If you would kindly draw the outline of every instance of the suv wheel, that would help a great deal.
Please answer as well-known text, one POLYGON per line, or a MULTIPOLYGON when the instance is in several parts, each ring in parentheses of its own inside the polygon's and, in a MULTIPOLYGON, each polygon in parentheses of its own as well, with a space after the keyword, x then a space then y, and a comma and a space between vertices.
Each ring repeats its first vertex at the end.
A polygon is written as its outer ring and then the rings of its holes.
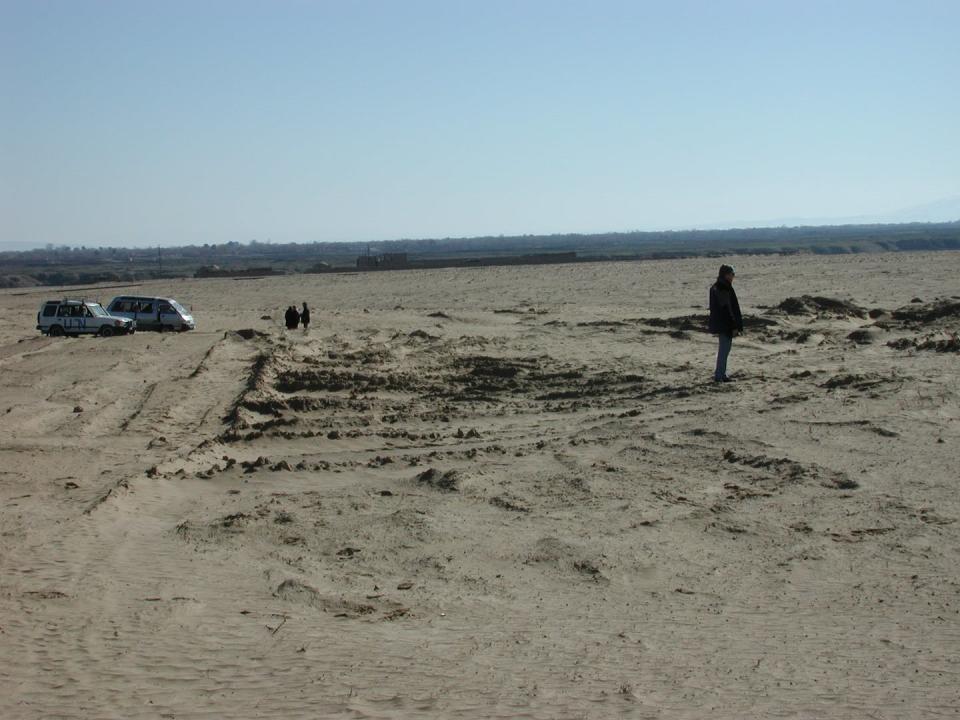
POLYGON ((64 331, 62 326, 58 325, 54 325, 50 327, 48 332, 49 336, 54 337, 60 337, 64 335, 64 331))
POLYGON ((103 337, 110 337, 114 335, 114 331, 112 327, 108 326, 103 326, 100 331, 100 335, 103 337))

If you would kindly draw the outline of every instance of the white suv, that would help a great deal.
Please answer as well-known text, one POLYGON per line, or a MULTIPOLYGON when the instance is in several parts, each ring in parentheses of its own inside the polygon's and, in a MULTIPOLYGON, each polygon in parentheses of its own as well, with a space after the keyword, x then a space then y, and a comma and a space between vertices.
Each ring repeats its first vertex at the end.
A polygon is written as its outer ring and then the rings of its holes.
POLYGON ((118 334, 129 334, 135 331, 136 323, 130 319, 112 316, 98 303, 90 301, 65 299, 44 301, 37 316, 37 328, 41 333, 56 337, 70 334, 91 333, 106 337, 118 334))

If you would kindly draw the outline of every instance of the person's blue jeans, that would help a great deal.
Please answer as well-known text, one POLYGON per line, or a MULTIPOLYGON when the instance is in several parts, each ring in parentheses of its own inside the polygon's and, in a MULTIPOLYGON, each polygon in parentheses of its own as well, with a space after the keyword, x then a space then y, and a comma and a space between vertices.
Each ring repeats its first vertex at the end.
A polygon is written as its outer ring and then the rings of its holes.
POLYGON ((719 343, 714 380, 719 381, 723 380, 726 376, 727 368, 727 361, 732 345, 733 338, 732 334, 719 333, 719 343))

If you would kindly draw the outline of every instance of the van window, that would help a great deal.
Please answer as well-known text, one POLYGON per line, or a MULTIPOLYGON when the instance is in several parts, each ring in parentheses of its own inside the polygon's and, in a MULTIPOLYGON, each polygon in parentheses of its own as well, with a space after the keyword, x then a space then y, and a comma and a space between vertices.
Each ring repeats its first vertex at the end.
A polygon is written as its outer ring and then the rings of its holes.
POLYGON ((49 304, 44 307, 43 312, 43 317, 52 317, 56 315, 58 306, 54 304, 49 304))
POLYGON ((153 313, 153 305, 150 301, 141 303, 138 311, 141 313, 153 313))
POLYGON ((173 314, 174 312, 173 308, 169 304, 164 302, 159 304, 159 310, 160 314, 173 314))

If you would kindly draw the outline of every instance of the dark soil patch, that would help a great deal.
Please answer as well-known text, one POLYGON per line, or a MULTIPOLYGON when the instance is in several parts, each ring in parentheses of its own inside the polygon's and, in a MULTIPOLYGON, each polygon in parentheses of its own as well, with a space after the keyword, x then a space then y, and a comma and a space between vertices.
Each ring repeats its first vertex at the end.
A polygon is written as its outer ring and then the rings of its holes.
POLYGON ((520 372, 538 368, 538 364, 534 361, 516 360, 483 356, 470 356, 460 359, 457 365, 467 370, 469 374, 475 377, 498 378, 515 378, 520 372))
POLYGON ((960 335, 954 334, 946 338, 901 338, 887 342, 887 346, 899 350, 915 350, 939 352, 943 353, 954 352, 960 352, 960 335))
POLYGON ((253 329, 248 328, 244 329, 236 330, 235 334, 246 340, 250 340, 258 338, 262 338, 267 337, 267 334, 253 329))
POLYGON ((754 468, 770 470, 783 477, 791 479, 798 479, 803 477, 808 473, 803 465, 787 458, 773 458, 762 455, 741 455, 731 450, 726 450, 723 456, 727 462, 746 466, 754 468))
POLYGON ((216 522, 215 524, 223 528, 229 528, 246 523, 250 518, 250 516, 241 512, 236 513, 225 516, 216 522))
POLYGON ((777 306, 777 310, 787 315, 826 315, 846 318, 851 317, 864 318, 868 315, 866 309, 849 301, 817 296, 804 295, 799 297, 791 297, 784 300, 777 306))
POLYGON ((589 404, 600 402, 612 396, 634 391, 636 384, 643 380, 642 376, 607 371, 591 373, 588 368, 564 366, 547 356, 503 358, 483 356, 467 356, 456 359, 453 367, 460 372, 448 378, 443 394, 452 399, 467 401, 490 401, 498 396, 504 400, 522 397, 543 402, 552 402, 560 400, 581 400, 589 404))
POLYGON ((442 492, 455 492, 459 489, 460 479, 460 474, 454 470, 450 470, 442 472, 434 468, 429 469, 417 475, 415 479, 420 484, 442 492))
POLYGON ((431 335, 425 331, 417 329, 411 332, 407 335, 411 339, 415 339, 429 341, 437 340, 438 336, 431 335))
POLYGON ((489 500, 490 504, 496 507, 513 512, 530 513, 530 508, 520 500, 511 497, 507 495, 496 495, 489 500))
POLYGON ((798 329, 800 330, 786 331, 780 331, 779 336, 782 340, 792 341, 801 344, 806 343, 814 333, 814 331, 807 329, 798 329))
POLYGON ((859 483, 851 479, 844 476, 839 476, 830 479, 824 483, 824 487, 829 487, 835 489, 840 489, 844 490, 851 489, 855 489, 859 487, 859 483))
POLYGON ((762 455, 751 455, 739 454, 731 450, 726 450, 723 455, 726 462, 769 471, 783 479, 795 482, 810 478, 821 480, 821 484, 832 489, 853 489, 860 486, 857 482, 849 479, 842 473, 830 470, 813 464, 805 465, 788 458, 774 458, 762 455))
POLYGON ((601 320, 589 321, 577 323, 577 327, 619 327, 626 326, 626 323, 621 321, 601 320))
POLYGON ((27 591, 22 594, 25 596, 37 599, 62 599, 68 597, 65 593, 55 590, 39 590, 37 591, 27 591))
POLYGON ((890 316, 896 321, 928 324, 946 318, 960 318, 960 302, 948 300, 939 300, 931 303, 919 305, 909 305, 893 311, 890 316))
MULTIPOLYGON (((709 316, 705 314, 690 315, 662 318, 647 318, 639 321, 648 326, 669 329, 676 331, 681 331, 709 333, 708 324, 709 316)), ((776 320, 754 315, 745 315, 743 319, 744 329, 757 330, 772 327, 778 324, 776 320)))
POLYGON ((867 329, 860 329, 852 332, 847 335, 847 339, 859 345, 871 344, 876 341, 874 331, 867 329))
POLYGON ((600 568, 593 560, 578 560, 573 563, 573 566, 576 571, 596 580, 604 579, 600 568))
POLYGON ((856 374, 841 374, 831 378, 818 386, 829 390, 844 388, 849 388, 859 390, 865 390, 891 381, 889 379, 880 377, 874 375, 856 374))
POLYGON ((410 373, 390 372, 358 372, 322 368, 281 371, 274 384, 277 390, 287 393, 303 391, 324 391, 333 392, 344 391, 363 393, 379 390, 388 390, 397 391, 423 389, 423 384, 419 376, 410 373))

